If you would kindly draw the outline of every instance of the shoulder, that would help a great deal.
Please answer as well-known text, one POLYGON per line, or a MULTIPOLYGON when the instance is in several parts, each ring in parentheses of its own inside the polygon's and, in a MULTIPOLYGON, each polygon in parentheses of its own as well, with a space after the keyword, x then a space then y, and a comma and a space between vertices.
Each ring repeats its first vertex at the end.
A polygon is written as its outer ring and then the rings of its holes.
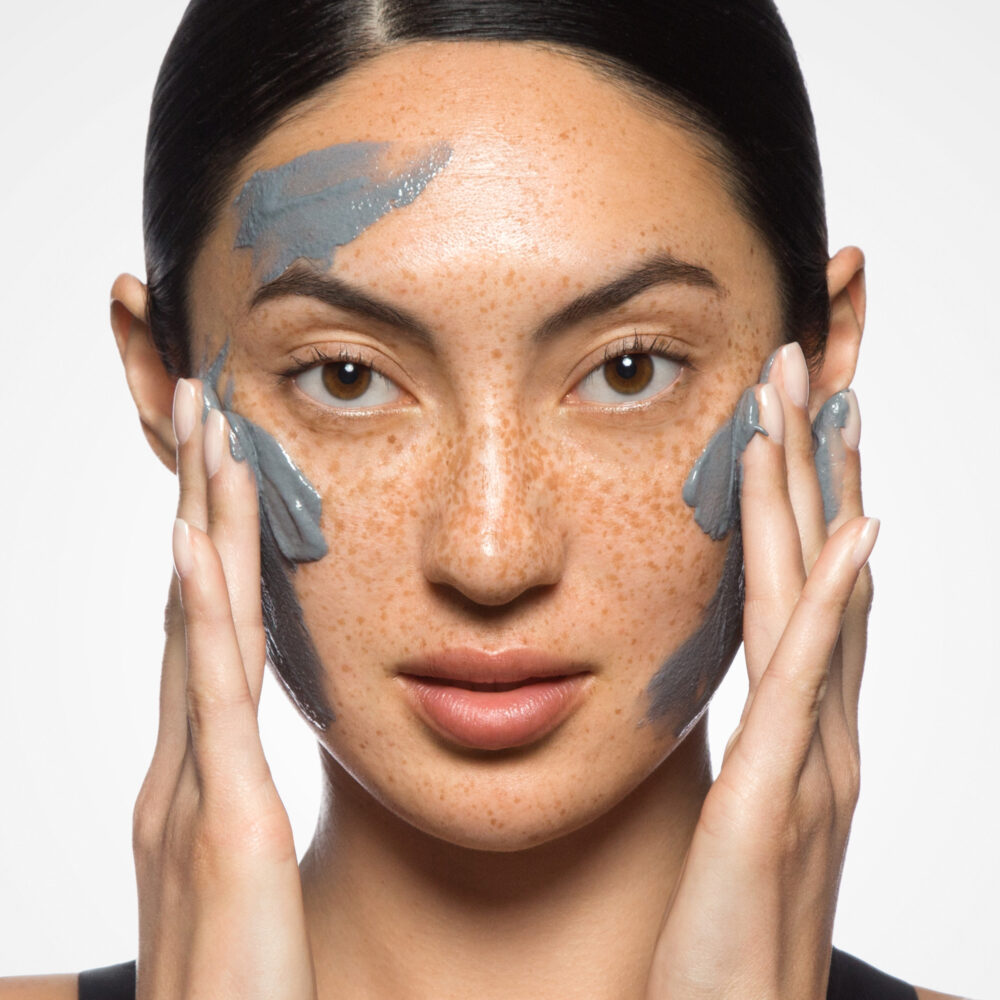
POLYGON ((963 999, 954 995, 941 993, 926 989, 916 988, 916 993, 918 1000, 961 1000, 963 999))
POLYGON ((0 1000, 77 1000, 78 992, 78 976, 74 974, 60 975, 0 978, 0 1000))

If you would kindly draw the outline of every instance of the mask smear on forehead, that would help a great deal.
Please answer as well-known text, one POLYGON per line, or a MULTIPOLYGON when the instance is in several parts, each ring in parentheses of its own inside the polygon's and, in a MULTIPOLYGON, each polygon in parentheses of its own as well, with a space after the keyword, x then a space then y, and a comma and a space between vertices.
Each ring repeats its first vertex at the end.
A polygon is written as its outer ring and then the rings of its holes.
POLYGON ((453 150, 445 143, 435 144, 394 172, 385 162, 396 144, 385 142, 352 142, 312 151, 276 168, 254 172, 234 203, 241 221, 234 247, 252 249, 254 268, 263 284, 274 280, 299 258, 314 261, 325 271, 332 265, 337 248, 350 242, 388 213, 412 203, 450 160, 453 150))

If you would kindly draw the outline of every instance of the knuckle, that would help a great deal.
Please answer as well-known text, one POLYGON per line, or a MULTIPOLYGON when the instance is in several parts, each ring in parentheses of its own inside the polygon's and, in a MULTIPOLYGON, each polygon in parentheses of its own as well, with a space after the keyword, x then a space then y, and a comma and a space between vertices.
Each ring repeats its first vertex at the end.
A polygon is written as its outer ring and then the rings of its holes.
POLYGON ((241 691, 237 693, 225 692, 210 689, 195 683, 189 683, 187 688, 188 716, 192 734, 196 739, 204 735, 205 731, 215 723, 224 725, 226 719, 247 709, 250 705, 249 691, 241 691))
POLYGON ((159 849, 162 830, 162 822, 158 809, 154 812, 148 799, 144 799, 141 791, 133 809, 132 826, 132 846, 134 856, 138 859, 146 859, 155 855, 159 849))
POLYGON ((861 787, 861 772, 860 755, 855 747, 846 752, 838 770, 839 798, 852 814, 859 800, 861 787))

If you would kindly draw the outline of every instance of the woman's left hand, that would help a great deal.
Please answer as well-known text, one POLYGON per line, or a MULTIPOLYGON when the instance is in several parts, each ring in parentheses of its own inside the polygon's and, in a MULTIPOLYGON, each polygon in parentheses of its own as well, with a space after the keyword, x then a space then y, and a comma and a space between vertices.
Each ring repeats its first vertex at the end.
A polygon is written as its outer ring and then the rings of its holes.
POLYGON ((862 517, 857 405, 850 397, 851 415, 842 434, 845 442, 839 510, 828 526, 814 460, 804 361, 796 344, 780 351, 768 385, 756 387, 762 423, 770 436, 756 435, 743 455, 742 522, 746 575, 744 637, 750 689, 740 724, 729 743, 720 772, 707 796, 657 943, 646 1000, 779 1000, 821 1000, 826 996, 834 914, 842 865, 859 789, 858 706, 872 589, 867 564, 879 523, 862 517))

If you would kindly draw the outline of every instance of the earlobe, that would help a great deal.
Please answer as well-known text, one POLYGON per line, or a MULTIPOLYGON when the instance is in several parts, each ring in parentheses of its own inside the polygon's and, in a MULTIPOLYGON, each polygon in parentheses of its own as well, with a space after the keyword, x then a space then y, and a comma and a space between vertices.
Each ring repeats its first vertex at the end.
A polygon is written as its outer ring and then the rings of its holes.
POLYGON ((865 274, 865 257, 858 247, 848 247, 839 251, 829 262, 827 272, 831 309, 830 325, 822 367, 812 379, 810 395, 810 407, 813 417, 827 399, 850 385, 855 374, 864 326, 866 303, 865 274))
POLYGON ((176 380, 168 373, 155 346, 146 317, 147 297, 145 286, 133 275, 121 275, 114 283, 111 293, 111 325, 124 368, 129 389, 137 408, 143 432, 154 452, 171 471, 175 471, 175 444, 172 425, 172 399, 176 380))

